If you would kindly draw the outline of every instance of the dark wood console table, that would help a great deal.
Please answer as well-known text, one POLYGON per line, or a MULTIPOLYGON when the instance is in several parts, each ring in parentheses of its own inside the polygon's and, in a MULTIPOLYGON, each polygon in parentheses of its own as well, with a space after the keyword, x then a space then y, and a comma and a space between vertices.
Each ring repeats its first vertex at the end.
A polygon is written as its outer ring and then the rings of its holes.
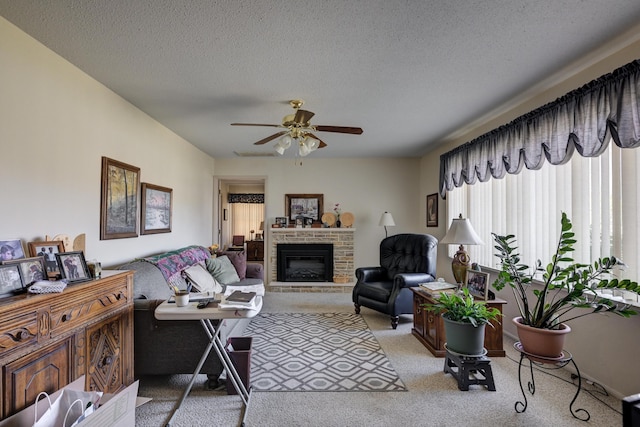
MULTIPOLYGON (((411 289, 413 292, 413 312, 414 316, 412 334, 436 357, 446 357, 444 322, 439 315, 422 307, 422 304, 433 304, 437 301, 417 287, 411 289)), ((492 357, 504 357, 506 354, 503 347, 503 331, 502 324, 494 321, 492 323, 494 327, 489 326, 485 327, 485 347, 488 351, 487 356, 492 357)), ((507 302, 501 299, 487 300, 488 307, 494 307, 502 312, 502 306, 507 302)))
POLYGON ((253 240, 247 242, 247 261, 264 261, 264 240, 253 240))

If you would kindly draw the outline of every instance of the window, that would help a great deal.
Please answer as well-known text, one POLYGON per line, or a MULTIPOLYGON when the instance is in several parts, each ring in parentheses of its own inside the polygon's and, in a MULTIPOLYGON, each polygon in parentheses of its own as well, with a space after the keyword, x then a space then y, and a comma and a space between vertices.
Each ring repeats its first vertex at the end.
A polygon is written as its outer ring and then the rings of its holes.
MULTIPOLYGON (((566 165, 556 166, 545 163, 540 170, 523 169, 521 173, 470 185, 464 185, 447 193, 447 208, 448 224, 461 213, 470 220, 484 244, 467 248, 472 261, 491 268, 497 268, 491 233, 515 235, 523 263, 532 266, 538 258, 546 264, 554 253, 560 231, 561 212, 565 211, 572 221, 577 241, 573 257, 576 261, 588 263, 595 258, 613 255, 622 259, 629 267, 624 271, 619 271, 618 278, 626 278, 637 281, 640 267, 638 203, 640 196, 640 149, 621 149, 611 142, 605 153, 595 158, 584 158, 576 153, 566 165)), ((457 248, 450 244, 449 251, 452 256, 457 248)))
POLYGON ((264 204, 260 203, 234 203, 229 205, 231 209, 232 223, 232 235, 243 235, 247 241, 255 237, 255 233, 263 233, 259 228, 260 224, 264 221, 264 204), (252 229, 254 233, 250 233, 252 229))

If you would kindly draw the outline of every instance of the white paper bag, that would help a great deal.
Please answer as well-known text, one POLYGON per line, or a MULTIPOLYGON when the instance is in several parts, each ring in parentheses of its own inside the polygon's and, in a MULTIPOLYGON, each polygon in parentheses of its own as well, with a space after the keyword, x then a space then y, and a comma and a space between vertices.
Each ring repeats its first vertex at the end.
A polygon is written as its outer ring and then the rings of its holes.
POLYGON ((91 408, 97 404, 103 392, 87 392, 78 390, 64 389, 61 395, 51 403, 48 396, 39 402, 37 400, 43 393, 39 394, 35 405, 52 403, 50 407, 39 419, 35 419, 36 415, 34 417, 34 422, 33 427, 70 427, 76 424, 83 416, 86 409, 91 408))

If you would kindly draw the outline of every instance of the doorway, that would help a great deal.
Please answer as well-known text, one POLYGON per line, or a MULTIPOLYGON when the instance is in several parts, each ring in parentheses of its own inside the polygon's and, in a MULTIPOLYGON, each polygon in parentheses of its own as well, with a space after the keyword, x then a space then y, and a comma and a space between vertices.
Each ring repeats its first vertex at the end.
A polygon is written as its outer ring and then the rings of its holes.
POLYGON ((265 193, 265 178, 230 178, 220 177, 214 179, 214 187, 219 191, 215 199, 217 205, 214 209, 214 235, 214 240, 222 251, 233 246, 234 235, 238 240, 239 236, 244 237, 244 251, 251 249, 251 254, 247 253, 247 258, 251 257, 251 262, 264 262, 264 252, 264 246, 266 209, 264 201, 265 193))

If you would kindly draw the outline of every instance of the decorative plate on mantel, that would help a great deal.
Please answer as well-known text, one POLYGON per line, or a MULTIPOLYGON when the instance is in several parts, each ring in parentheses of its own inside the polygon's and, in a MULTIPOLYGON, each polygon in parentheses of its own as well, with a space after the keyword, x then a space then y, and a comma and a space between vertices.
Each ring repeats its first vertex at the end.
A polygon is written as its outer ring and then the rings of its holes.
POLYGON ((326 223, 329 227, 331 227, 335 224, 336 220, 335 214, 334 214, 330 212, 326 212, 321 216, 322 223, 326 223))
POLYGON ((353 225, 354 221, 354 216, 351 212, 346 212, 341 214, 341 225, 344 227, 350 227, 353 225))

